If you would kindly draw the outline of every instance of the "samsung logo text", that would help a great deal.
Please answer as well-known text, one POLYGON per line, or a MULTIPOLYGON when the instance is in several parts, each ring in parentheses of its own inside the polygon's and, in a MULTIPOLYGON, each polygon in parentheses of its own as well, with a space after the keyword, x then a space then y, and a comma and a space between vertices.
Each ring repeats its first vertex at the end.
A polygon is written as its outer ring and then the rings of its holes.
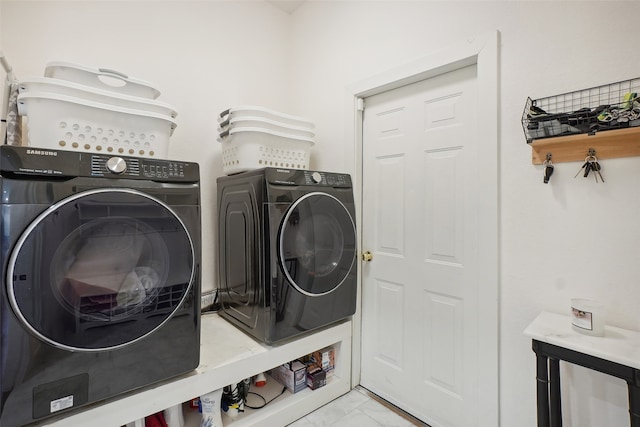
POLYGON ((58 153, 54 151, 46 151, 29 149, 25 152, 29 155, 51 156, 57 156, 58 153))

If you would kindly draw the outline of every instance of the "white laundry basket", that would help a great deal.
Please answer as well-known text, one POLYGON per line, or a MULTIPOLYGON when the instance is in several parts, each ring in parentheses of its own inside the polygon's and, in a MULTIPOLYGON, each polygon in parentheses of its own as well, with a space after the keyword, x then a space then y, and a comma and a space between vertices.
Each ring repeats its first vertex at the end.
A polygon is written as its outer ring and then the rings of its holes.
POLYGON ((19 83, 19 89, 21 93, 28 92, 45 92, 71 96, 86 100, 128 108, 152 112, 170 116, 174 118, 177 116, 177 112, 173 106, 163 102, 151 99, 128 95, 84 85, 70 81, 45 77, 30 77, 32 78, 22 79, 19 83))
POLYGON ((259 106, 236 106, 221 112, 218 118, 218 122, 221 123, 229 119, 240 116, 241 117, 258 117, 279 122, 285 125, 302 127, 313 130, 314 126, 313 122, 308 119, 279 112, 259 106))
POLYGON ((45 77, 66 80, 100 89, 107 90, 123 94, 151 99, 157 99, 160 95, 160 91, 153 87, 148 82, 130 77, 124 73, 115 70, 103 68, 94 68, 79 64, 58 61, 48 63, 45 68, 45 77))
POLYGON ((312 138, 316 135, 312 128, 308 127, 289 125, 278 121, 260 117, 248 116, 242 116, 238 115, 230 118, 220 123, 218 130, 220 134, 235 128, 259 128, 264 130, 288 134, 297 137, 308 138, 312 138))
POLYGON ((218 140, 222 145, 223 172, 228 175, 266 167, 280 167, 294 169, 309 169, 310 151, 314 143, 313 139, 308 137, 301 137, 285 133, 272 131, 263 128, 247 127, 238 127, 223 133, 218 140))
POLYGON ((172 117, 156 113, 104 104, 65 95, 43 92, 25 92, 18 96, 18 112, 27 118, 27 136, 26 145, 34 147, 120 154, 143 157, 166 158, 168 154, 169 139, 177 125, 172 117))

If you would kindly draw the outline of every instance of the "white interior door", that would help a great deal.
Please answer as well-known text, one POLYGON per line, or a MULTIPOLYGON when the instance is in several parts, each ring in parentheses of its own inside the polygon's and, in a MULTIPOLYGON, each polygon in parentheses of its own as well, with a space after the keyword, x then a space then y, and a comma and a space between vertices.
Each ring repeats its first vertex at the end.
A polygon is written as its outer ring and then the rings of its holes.
POLYGON ((372 261, 364 263, 362 270, 362 333, 361 384, 365 387, 433 426, 471 427, 479 425, 483 387, 479 353, 482 340, 495 343, 499 332, 482 328, 483 316, 493 319, 496 313, 485 313, 479 297, 483 289, 481 262, 497 262, 492 254, 485 258, 479 230, 485 226, 496 227, 482 222, 496 220, 483 214, 480 200, 483 196, 478 177, 484 171, 478 160, 478 109, 482 107, 478 94, 476 65, 472 65, 366 98, 363 116, 362 249, 373 254, 372 261))

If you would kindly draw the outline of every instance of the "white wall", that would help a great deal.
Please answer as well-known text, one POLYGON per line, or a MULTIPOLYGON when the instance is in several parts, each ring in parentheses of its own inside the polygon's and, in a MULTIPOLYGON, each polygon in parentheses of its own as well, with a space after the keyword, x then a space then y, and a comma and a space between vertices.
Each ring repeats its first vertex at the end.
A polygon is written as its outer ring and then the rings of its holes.
MULTIPOLYGON (((313 168, 332 170, 352 170, 347 153, 354 144, 346 131, 351 112, 344 109, 347 86, 476 34, 497 30, 501 33, 500 201, 501 227, 500 303, 501 307, 500 345, 501 425, 505 427, 535 426, 534 358, 529 341, 521 332, 541 310, 566 313, 571 296, 599 298, 609 306, 609 324, 640 329, 640 316, 635 304, 640 298, 640 225, 640 159, 634 158, 601 161, 606 184, 573 177, 580 163, 558 163, 550 184, 543 185, 541 167, 531 165, 531 150, 525 143, 520 120, 526 97, 538 98, 639 76, 638 26, 632 17, 640 16, 639 2, 397 1, 339 1, 311 0, 289 16, 263 2, 240 1, 155 2, 21 1, 1 0, 0 47, 12 63, 18 76, 41 75, 47 61, 63 60, 114 68, 154 83, 162 92, 161 100, 175 104, 180 115, 169 155, 174 158, 200 162, 203 181, 203 277, 206 290, 215 282, 215 177, 221 174, 220 151, 215 139, 215 115, 229 105, 260 104, 312 118, 318 126, 313 168)), ((566 426, 594 427, 628 425, 626 387, 622 382, 576 368, 564 368, 566 426)))
POLYGON ((287 98, 290 42, 290 16, 262 1, 124 1, 19 1, 3 0, 0 4, 2 19, 0 27, 1 49, 12 64, 17 77, 43 76, 45 65, 52 61, 66 61, 118 70, 136 78, 148 81, 161 91, 159 100, 175 105, 178 125, 171 139, 169 155, 172 159, 199 162, 201 172, 203 260, 203 291, 212 290, 217 280, 217 255, 215 178, 223 175, 220 145, 216 140, 217 115, 228 107, 238 105, 264 105, 280 111, 289 111, 287 98))
MULTIPOLYGON (((538 98, 637 77, 640 49, 631 40, 639 37, 640 28, 626 17, 640 15, 640 2, 555 2, 362 1, 315 1, 305 4, 293 14, 292 76, 296 107, 318 122, 317 167, 327 169, 351 169, 344 156, 338 156, 351 141, 345 133, 351 112, 344 110, 348 85, 486 31, 501 31, 500 62, 501 108, 500 127, 500 213, 501 217, 500 256, 500 346, 501 426, 506 427, 535 426, 535 380, 534 357, 530 341, 521 333, 541 310, 568 314, 569 299, 575 295, 601 299, 609 307, 609 324, 630 328, 640 328, 640 313, 636 307, 640 297, 640 158, 602 160, 604 184, 580 177, 573 178, 582 163, 557 163, 550 185, 543 184, 543 168, 531 165, 531 149, 526 145, 520 121, 527 96, 538 98), (628 42, 612 44, 614 35, 628 42)), ((593 427, 628 425, 626 384, 576 367, 563 368, 563 387, 572 392, 565 397, 565 426, 593 427)))

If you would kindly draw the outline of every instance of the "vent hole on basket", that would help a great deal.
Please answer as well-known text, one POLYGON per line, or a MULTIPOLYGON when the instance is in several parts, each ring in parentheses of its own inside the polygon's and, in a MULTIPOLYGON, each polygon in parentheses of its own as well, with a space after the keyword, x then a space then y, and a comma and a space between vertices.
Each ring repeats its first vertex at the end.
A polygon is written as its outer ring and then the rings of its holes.
POLYGON ((117 145, 117 143, 118 145, 120 141, 118 139, 114 139, 113 142, 113 143, 117 145))
POLYGON ((156 153, 154 151, 150 151, 149 154, 151 156, 152 156, 156 153))
POLYGON ((96 136, 93 136, 93 134, 90 138, 90 142, 94 143, 98 141, 97 140, 96 136))
POLYGON ((79 134, 78 136, 78 140, 80 141, 84 141, 85 137, 85 135, 83 134, 79 134))
POLYGON ((258 163, 261 164, 264 162, 261 160, 259 160, 258 163))
POLYGON ((96 146, 96 150, 99 151, 103 150, 102 149, 102 147, 103 146, 100 145, 96 146))
POLYGON ((72 128, 74 131, 78 131, 80 128, 81 127, 77 124, 73 124, 72 127, 72 128))
POLYGON ((78 148, 79 146, 80 145, 76 142, 73 142, 72 145, 73 148, 78 148))
POLYGON ((124 138, 125 136, 125 132, 123 131, 119 131, 118 135, 120 138, 124 138))
POLYGON ((107 149, 108 152, 112 152, 113 151, 113 147, 110 147, 110 145, 107 149))
POLYGON ((104 136, 101 140, 102 143, 106 144, 108 143, 108 139, 105 137, 104 136))
POLYGON ((87 151, 88 150, 92 147, 88 144, 85 144, 84 147, 87 151))
POLYGON ((74 135, 70 132, 66 132, 68 133, 65 133, 65 138, 67 139, 71 139, 73 136, 74 135))
POLYGON ((129 149, 129 154, 134 154, 135 152, 135 150, 131 149, 129 149))
POLYGON ((119 148, 118 151, 119 153, 123 153, 124 151, 124 149, 123 148, 119 148))
POLYGON ((65 129, 67 127, 67 123, 63 121, 59 123, 59 126, 61 129, 65 129))
POLYGON ((60 146, 63 147, 66 145, 66 141, 62 140, 60 140, 59 143, 60 146))
POLYGON ((96 131, 97 134, 99 135, 103 133, 103 129, 101 128, 97 128, 96 131))

